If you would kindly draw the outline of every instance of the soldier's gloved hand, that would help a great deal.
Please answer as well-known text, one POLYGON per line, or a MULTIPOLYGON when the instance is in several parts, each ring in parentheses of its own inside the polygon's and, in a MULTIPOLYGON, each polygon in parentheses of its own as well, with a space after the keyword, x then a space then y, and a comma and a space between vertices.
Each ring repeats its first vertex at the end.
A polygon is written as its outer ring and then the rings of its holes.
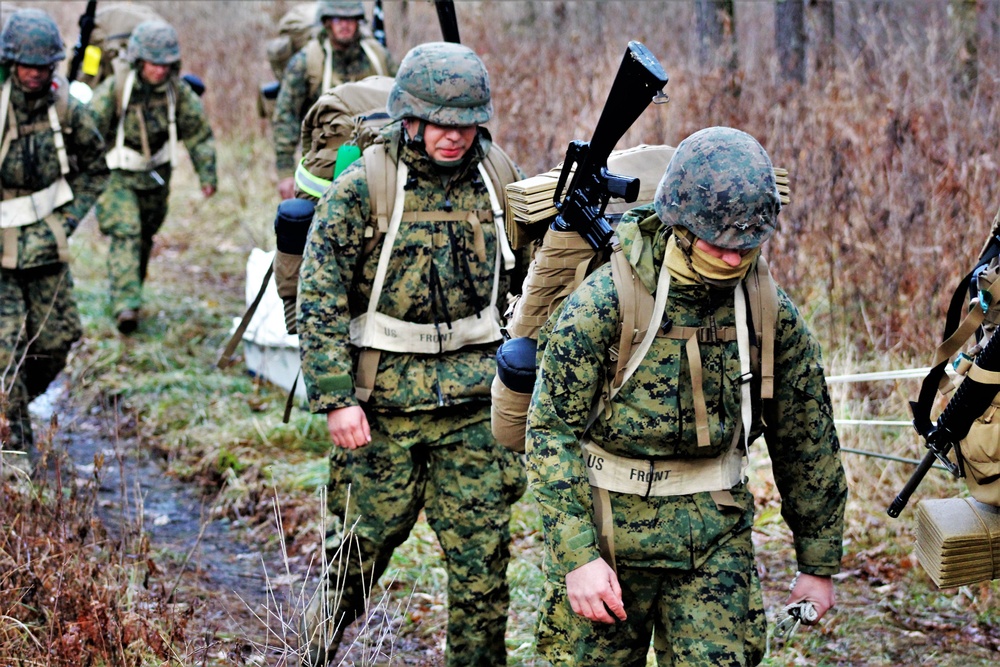
POLYGON ((828 576, 820 576, 802 573, 798 574, 786 604, 793 604, 806 600, 812 603, 817 613, 815 620, 802 619, 803 623, 810 625, 816 624, 835 603, 834 587, 832 578, 828 576))
POLYGON ((616 623, 616 619, 624 621, 627 617, 623 604, 620 585, 615 572, 601 557, 571 571, 566 576, 567 595, 574 612, 592 621, 610 624, 616 623))
POLYGON ((365 414, 361 406, 350 406, 330 411, 327 415, 328 430, 333 444, 344 449, 354 449, 365 446, 371 441, 370 428, 365 414))

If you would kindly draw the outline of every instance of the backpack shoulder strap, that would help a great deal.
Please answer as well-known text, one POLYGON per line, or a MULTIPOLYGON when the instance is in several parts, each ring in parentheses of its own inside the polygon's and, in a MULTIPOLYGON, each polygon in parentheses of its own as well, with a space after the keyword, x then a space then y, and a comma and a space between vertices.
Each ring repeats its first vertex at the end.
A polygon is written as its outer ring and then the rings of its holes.
POLYGON ((369 191, 370 217, 374 224, 366 227, 365 234, 367 241, 364 249, 363 256, 370 254, 388 229, 389 219, 393 209, 396 190, 396 170, 388 155, 388 147, 382 142, 376 142, 364 150, 362 154, 366 172, 366 179, 369 191))
POLYGON ((500 148, 495 144, 491 144, 490 149, 483 160, 483 164, 501 200, 501 205, 506 208, 506 185, 519 180, 516 165, 510 157, 500 148))
POLYGON ((313 38, 308 41, 304 48, 305 54, 307 84, 310 98, 323 93, 322 86, 326 57, 325 52, 319 38, 313 38))
POLYGON ((620 335, 617 350, 612 352, 612 356, 618 356, 611 383, 612 388, 616 390, 624 383, 626 369, 634 353, 640 349, 638 345, 646 335, 654 307, 654 299, 633 270, 620 247, 615 243, 610 259, 613 281, 618 294, 621 314, 619 323, 620 335))
POLYGON ((771 275, 765 258, 761 256, 745 282, 752 326, 751 330, 758 338, 757 345, 751 345, 751 364, 759 372, 761 379, 761 399, 773 399, 774 389, 774 347, 778 306, 777 287, 771 275))
POLYGON ((389 71, 387 58, 384 50, 375 38, 366 37, 361 39, 360 46, 375 70, 376 75, 383 76, 389 76, 389 71))
POLYGON ((120 117, 124 112, 123 105, 127 76, 130 68, 124 60, 120 59, 115 59, 112 64, 113 68, 114 84, 114 95, 116 112, 120 117))

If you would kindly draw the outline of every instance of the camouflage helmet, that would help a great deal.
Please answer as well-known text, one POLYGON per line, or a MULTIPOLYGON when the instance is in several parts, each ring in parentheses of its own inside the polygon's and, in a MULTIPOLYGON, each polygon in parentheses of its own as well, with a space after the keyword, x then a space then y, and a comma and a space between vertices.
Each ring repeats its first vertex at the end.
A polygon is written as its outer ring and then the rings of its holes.
POLYGON ((767 153, 757 140, 745 132, 725 127, 711 127, 692 134, 679 144, 658 186, 654 201, 655 212, 664 224, 686 228, 697 237, 719 247, 737 250, 749 250, 759 247, 774 233, 781 206, 773 166, 767 153))
POLYGON ((21 9, 10 15, 0 34, 0 61, 38 67, 52 65, 65 58, 65 46, 55 23, 51 17, 42 10, 34 9, 21 9))
POLYGON ((492 117, 489 76, 482 60, 468 47, 456 43, 434 42, 419 45, 410 50, 401 62, 387 104, 389 115, 395 120, 412 116, 442 126, 476 125, 487 122, 492 117))
POLYGON ((316 20, 321 23, 326 18, 339 18, 363 20, 365 17, 365 13, 363 3, 359 1, 348 1, 322 0, 317 3, 316 14, 316 20))
POLYGON ((171 65, 179 62, 181 57, 177 32, 172 26, 162 21, 150 20, 138 24, 133 30, 129 39, 127 50, 127 59, 134 64, 140 60, 159 65, 171 65))

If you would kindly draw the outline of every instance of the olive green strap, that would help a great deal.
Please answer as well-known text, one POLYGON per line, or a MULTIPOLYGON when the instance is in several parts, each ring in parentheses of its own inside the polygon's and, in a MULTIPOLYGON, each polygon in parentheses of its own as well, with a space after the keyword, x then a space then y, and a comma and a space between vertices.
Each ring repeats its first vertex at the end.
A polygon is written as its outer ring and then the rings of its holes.
POLYGON ((251 304, 247 309, 244 315, 219 358, 216 365, 219 369, 224 369, 232 365, 235 361, 233 355, 260 303, 273 272, 273 261, 268 267, 261 285, 256 296, 251 304))
POLYGON ((617 572, 614 535, 614 520, 609 491, 592 485, 592 491, 595 522, 598 532, 598 541, 602 557, 610 566, 613 570, 617 572))

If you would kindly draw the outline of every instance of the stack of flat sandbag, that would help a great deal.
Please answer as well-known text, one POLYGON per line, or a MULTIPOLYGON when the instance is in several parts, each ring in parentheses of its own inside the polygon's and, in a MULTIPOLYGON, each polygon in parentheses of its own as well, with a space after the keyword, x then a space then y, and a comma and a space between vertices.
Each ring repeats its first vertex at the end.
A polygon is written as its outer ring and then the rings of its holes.
POLYGON ((951 588, 1000 578, 1000 507, 983 504, 971 498, 925 499, 917 505, 916 555, 920 564, 939 588, 951 588))

